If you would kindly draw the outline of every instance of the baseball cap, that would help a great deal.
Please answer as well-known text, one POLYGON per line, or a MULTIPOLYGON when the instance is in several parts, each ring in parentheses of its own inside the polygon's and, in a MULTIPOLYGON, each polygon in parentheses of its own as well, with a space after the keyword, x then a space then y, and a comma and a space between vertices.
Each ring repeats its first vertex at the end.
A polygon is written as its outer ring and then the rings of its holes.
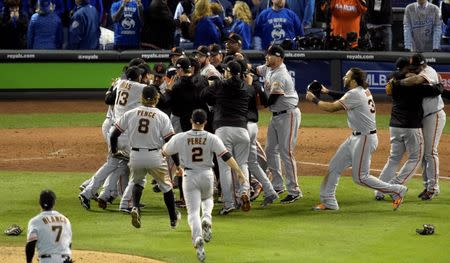
POLYGON ((228 36, 227 41, 230 41, 236 43, 242 44, 242 37, 238 34, 233 32, 228 36))
POLYGON ((191 64, 189 58, 182 58, 184 57, 180 58, 176 61, 176 68, 180 68, 186 70, 191 68, 191 64))
POLYGON ((284 49, 278 45, 271 45, 268 49, 267 54, 270 55, 276 56, 282 58, 284 58, 285 54, 284 53, 284 49))
POLYGON ((193 53, 195 54, 199 54, 203 56, 210 56, 210 49, 206 46, 202 45, 198 47, 193 53))
POLYGON ((216 44, 211 44, 210 47, 210 52, 211 56, 215 56, 221 53, 222 53, 220 45, 216 44))
POLYGON ((166 76, 170 78, 176 75, 177 74, 176 69, 175 67, 169 67, 166 72, 166 76))
POLYGON ((151 73, 151 70, 148 64, 146 63, 145 63, 138 65, 138 66, 141 72, 141 76, 142 75, 146 74, 151 73))
POLYGON ((132 66, 128 68, 125 73, 127 79, 130 80, 137 80, 139 76, 141 76, 143 74, 144 70, 139 68, 138 66, 132 66))
POLYGON ((191 116, 192 121, 196 124, 203 124, 207 120, 207 116, 206 112, 202 109, 198 109, 194 110, 191 116))
POLYGON ((158 77, 164 77, 166 74, 166 69, 163 63, 158 63, 154 65, 153 70, 153 74, 158 77))
POLYGON ((49 210, 52 209, 55 203, 56 197, 55 193, 53 191, 46 189, 47 190, 43 190, 40 194, 39 202, 41 207, 45 210, 49 210))
POLYGON ((414 67, 418 67, 422 65, 425 65, 426 63, 425 59, 422 54, 418 53, 415 53, 410 59, 410 65, 414 67))
POLYGON ((158 92, 158 90, 156 86, 155 85, 152 85, 144 87, 142 93, 142 97, 147 100, 150 100, 154 98, 158 92))
POLYGON ((407 58, 405 57, 399 57, 396 61, 395 66, 396 64, 396 69, 399 70, 400 70, 406 67, 407 66, 409 66, 409 62, 407 58))
POLYGON ((134 58, 130 60, 128 64, 129 67, 133 66, 137 66, 141 64, 146 63, 144 62, 146 61, 141 58, 134 58))
POLYGON ((237 74, 241 73, 241 67, 239 63, 235 61, 230 61, 232 62, 228 62, 227 65, 226 70, 228 71, 233 75, 237 75, 237 74))
POLYGON ((170 52, 169 54, 169 58, 171 58, 173 56, 180 56, 185 55, 185 53, 183 49, 179 47, 173 47, 170 52))

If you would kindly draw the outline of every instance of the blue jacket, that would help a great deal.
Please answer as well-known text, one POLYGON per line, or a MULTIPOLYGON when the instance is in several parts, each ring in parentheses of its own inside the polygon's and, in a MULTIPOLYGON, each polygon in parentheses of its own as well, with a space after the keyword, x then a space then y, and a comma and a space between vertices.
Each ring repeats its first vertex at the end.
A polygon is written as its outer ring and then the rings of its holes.
POLYGON ((197 23, 195 29, 194 47, 195 49, 199 46, 201 45, 205 45, 207 46, 214 43, 220 44, 220 33, 213 21, 210 17, 202 17, 197 23))
MULTIPOLYGON (((102 21, 103 11, 103 5, 102 0, 89 0, 89 4, 95 7, 98 13, 100 22, 102 21)), ((71 9, 76 9, 76 5, 74 0, 67 0, 66 3, 66 9, 69 13, 73 10, 71 9)), ((75 13, 75 10, 74 11, 75 13)))
POLYGON ((251 30, 251 26, 243 21, 238 19, 236 19, 230 31, 239 34, 242 38, 243 42, 242 45, 242 49, 247 50, 247 49, 251 49, 251 41, 252 37, 251 30))
POLYGON ((99 47, 100 28, 99 25, 98 13, 96 9, 90 4, 85 3, 77 7, 77 8, 72 17, 71 24, 69 30, 69 38, 68 45, 67 49, 80 50, 98 49, 99 47))
POLYGON ((262 11, 258 16, 255 22, 255 31, 254 35, 260 37, 262 42, 262 48, 267 49, 269 45, 273 42, 278 43, 286 39, 293 39, 297 36, 303 36, 304 34, 303 28, 301 23, 297 15, 291 10, 286 8, 276 11, 271 8, 269 8, 262 11))
MULTIPOLYGON (((140 42, 141 26, 142 28, 141 22, 139 18, 138 9, 136 1, 132 1, 127 3, 124 9, 123 14, 119 22, 114 22, 114 45, 117 46, 127 47, 134 48, 139 48, 140 42)), ((119 9, 123 1, 118 1, 112 4, 110 14, 112 15, 116 13, 119 9)))
POLYGON ((303 26, 312 24, 314 12, 315 4, 315 0, 286 0, 286 2, 291 10, 296 14, 297 14, 303 26))
POLYGON ((63 39, 63 31, 62 24, 61 20, 58 15, 52 12, 52 13, 42 15, 37 13, 32 16, 29 23, 27 35, 27 47, 30 49, 59 49, 62 47, 63 39))

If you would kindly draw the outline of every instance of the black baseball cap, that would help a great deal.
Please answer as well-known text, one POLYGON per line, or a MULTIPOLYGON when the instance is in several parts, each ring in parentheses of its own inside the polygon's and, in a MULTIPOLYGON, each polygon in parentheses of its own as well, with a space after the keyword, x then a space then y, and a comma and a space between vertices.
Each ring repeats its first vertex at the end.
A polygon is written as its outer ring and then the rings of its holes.
POLYGON ((175 67, 169 67, 166 72, 166 76, 170 78, 176 75, 177 74, 176 69, 175 67))
POLYGON ((158 88, 154 85, 153 84, 145 87, 144 86, 142 93, 142 97, 147 100, 151 100, 152 99, 156 96, 158 92, 158 88))
POLYGON ((179 47, 174 47, 171 50, 170 54, 169 52, 169 58, 171 58, 173 56, 180 56, 185 55, 185 53, 183 49, 179 47))
POLYGON ((181 57, 183 58, 179 58, 176 62, 176 68, 180 68, 186 70, 191 68, 191 64, 189 58, 187 58, 181 57))
POLYGON ((426 65, 426 61, 422 54, 418 53, 416 53, 411 57, 409 62, 412 67, 418 67, 424 65, 426 65))
POLYGON ((242 46, 242 37, 238 34, 233 32, 228 36, 227 41, 228 41, 241 44, 242 46))
POLYGON ((153 72, 154 76, 160 77, 164 77, 166 74, 166 68, 163 63, 159 63, 155 64, 153 68, 153 72))
POLYGON ((150 66, 146 63, 145 63, 138 65, 138 66, 141 71, 141 75, 147 74, 152 72, 151 71, 150 66))
POLYGON ((137 80, 139 76, 141 76, 144 71, 144 70, 140 68, 137 66, 132 66, 128 68, 125 73, 127 79, 130 80, 137 80))
POLYGON ((221 53, 222 53, 220 45, 216 44, 211 44, 210 47, 210 54, 211 56, 215 56, 221 53))
POLYGON ((53 207, 55 203, 56 197, 55 193, 51 190, 48 189, 44 190, 40 193, 39 203, 43 210, 51 210, 53 207))
POLYGON ((226 70, 229 71, 232 75, 236 75, 240 73, 241 73, 241 65, 237 62, 235 61, 231 61, 227 63, 227 65, 226 70))
POLYGON ((130 60, 128 64, 129 67, 133 66, 137 66, 141 64, 146 63, 144 62, 146 61, 141 58, 134 58, 130 60))
POLYGON ((202 109, 197 109, 195 110, 194 110, 191 116, 192 121, 197 125, 205 123, 206 119, 207 121, 207 116, 206 112, 202 109))
POLYGON ((210 49, 206 46, 202 45, 198 47, 193 53, 195 54, 199 54, 203 56, 210 56, 210 49))
POLYGON ((282 58, 284 58, 285 55, 284 50, 281 46, 277 45, 272 45, 268 48, 267 53, 269 55, 271 55, 276 56, 282 58))
POLYGON ((405 57, 399 57, 396 61, 395 66, 396 64, 396 69, 399 70, 400 70, 408 66, 409 66, 409 60, 405 57))

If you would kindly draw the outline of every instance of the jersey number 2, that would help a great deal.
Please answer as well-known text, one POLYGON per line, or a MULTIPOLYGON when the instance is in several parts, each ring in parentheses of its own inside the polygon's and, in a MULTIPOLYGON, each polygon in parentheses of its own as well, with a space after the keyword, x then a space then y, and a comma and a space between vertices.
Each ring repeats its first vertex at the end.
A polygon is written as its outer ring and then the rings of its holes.
POLYGON ((203 149, 199 147, 195 147, 193 148, 192 149, 192 162, 199 162, 203 161, 202 154, 203 156, 203 149))
POLYGON ((62 230, 62 226, 60 225, 56 225, 58 226, 52 226, 52 231, 58 231, 57 234, 55 241, 55 242, 59 242, 61 236, 62 230))

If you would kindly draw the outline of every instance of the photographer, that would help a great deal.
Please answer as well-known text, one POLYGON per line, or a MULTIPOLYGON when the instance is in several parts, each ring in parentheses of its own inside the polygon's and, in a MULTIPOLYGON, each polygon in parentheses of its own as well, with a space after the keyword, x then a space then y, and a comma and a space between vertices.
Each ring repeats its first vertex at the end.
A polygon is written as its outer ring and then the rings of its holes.
POLYGON ((367 6, 368 10, 366 16, 366 23, 369 35, 370 43, 369 49, 373 50, 382 51, 380 50, 388 51, 392 51, 392 28, 391 30, 393 20, 392 15, 392 7, 391 0, 367 0, 367 6))

